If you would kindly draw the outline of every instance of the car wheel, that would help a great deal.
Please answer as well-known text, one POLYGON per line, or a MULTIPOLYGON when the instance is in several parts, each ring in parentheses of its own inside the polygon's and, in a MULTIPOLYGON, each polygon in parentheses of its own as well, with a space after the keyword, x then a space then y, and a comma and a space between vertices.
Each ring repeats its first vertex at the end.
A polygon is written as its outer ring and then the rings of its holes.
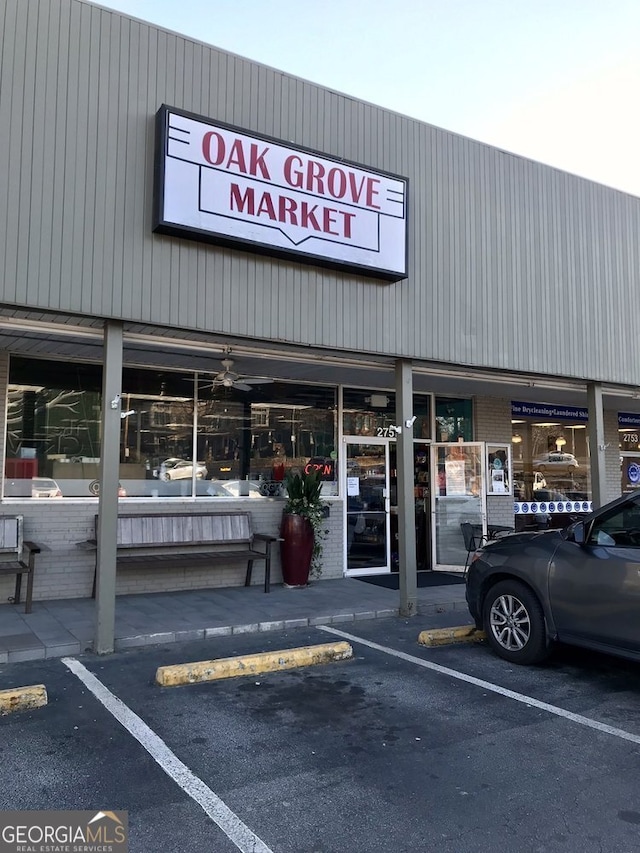
POLYGON ((495 652, 504 659, 513 663, 524 665, 539 663, 547 657, 549 652, 546 638, 545 621, 542 608, 536 595, 523 583, 513 580, 506 580, 498 583, 491 588, 485 599, 483 610, 483 623, 488 642, 495 652))

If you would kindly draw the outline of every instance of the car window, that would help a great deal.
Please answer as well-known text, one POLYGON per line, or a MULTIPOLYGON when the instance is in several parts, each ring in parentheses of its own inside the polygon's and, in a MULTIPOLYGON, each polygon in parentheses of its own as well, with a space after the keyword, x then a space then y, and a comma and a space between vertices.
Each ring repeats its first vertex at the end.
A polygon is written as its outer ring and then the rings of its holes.
POLYGON ((589 544, 640 548, 640 502, 636 499, 615 508, 597 519, 592 526, 589 538, 589 544))

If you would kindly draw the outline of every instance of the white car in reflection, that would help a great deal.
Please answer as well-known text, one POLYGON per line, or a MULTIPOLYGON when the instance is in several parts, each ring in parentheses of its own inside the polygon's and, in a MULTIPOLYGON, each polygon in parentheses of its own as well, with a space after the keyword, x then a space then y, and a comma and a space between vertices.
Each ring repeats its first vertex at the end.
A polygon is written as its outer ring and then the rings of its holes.
POLYGON ((58 483, 54 479, 46 477, 35 477, 31 478, 24 478, 12 480, 5 480, 4 487, 4 497, 25 498, 61 498, 63 495, 58 483))
MULTIPOLYGON (((193 475, 193 462, 177 458, 170 458, 165 460, 161 463, 159 473, 160 479, 167 481, 182 479, 192 479, 193 475)), ((195 474, 197 479, 202 479, 206 477, 207 473, 207 467, 203 463, 197 462, 195 474)))
POLYGON ((562 472, 569 474, 579 467, 579 463, 573 454, 564 452, 551 452, 533 461, 533 468, 543 474, 547 473, 562 472))
POLYGON ((53 478, 33 477, 31 483, 31 496, 34 498, 57 498, 62 497, 62 492, 57 482, 53 478))

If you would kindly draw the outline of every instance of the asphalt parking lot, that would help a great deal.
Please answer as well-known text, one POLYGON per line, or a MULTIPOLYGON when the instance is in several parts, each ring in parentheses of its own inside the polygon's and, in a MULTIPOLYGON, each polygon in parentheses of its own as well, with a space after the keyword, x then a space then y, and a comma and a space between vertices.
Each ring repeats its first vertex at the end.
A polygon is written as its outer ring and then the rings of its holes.
POLYGON ((416 642, 423 623, 417 618, 353 623, 343 632, 309 629, 240 636, 124 652, 100 659, 93 656, 15 664, 0 668, 0 688, 44 682, 50 699, 46 707, 0 717, 0 808, 128 809, 131 851, 258 851, 280 853, 396 853, 407 851, 455 853, 495 850, 532 851, 637 851, 640 846, 640 796, 636 787, 640 758, 640 667, 611 658, 567 649, 557 652, 545 668, 516 668, 493 656, 483 644, 428 648, 416 642), (328 642, 347 638, 354 650, 353 659, 318 666, 162 689, 153 683, 157 666, 328 642), (104 694, 98 699, 70 668, 97 678, 104 694), (126 729, 104 703, 125 714, 126 729))

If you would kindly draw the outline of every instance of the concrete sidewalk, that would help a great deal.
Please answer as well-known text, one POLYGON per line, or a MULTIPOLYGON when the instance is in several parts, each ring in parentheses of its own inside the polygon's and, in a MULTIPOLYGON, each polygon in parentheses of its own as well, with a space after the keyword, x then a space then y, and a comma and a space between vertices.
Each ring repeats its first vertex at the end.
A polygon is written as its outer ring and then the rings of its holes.
MULTIPOLYGON (((316 582, 303 590, 274 586, 269 594, 264 593, 261 586, 224 588, 175 592, 118 596, 116 600, 116 650, 137 646, 185 641, 215 636, 349 622, 377 618, 390 618, 398 615, 400 592, 350 578, 316 582)), ((95 603, 91 598, 34 602, 32 614, 24 614, 24 606, 0 605, 0 664, 78 654, 92 649, 95 603)), ((465 586, 461 584, 418 588, 418 613, 423 615, 459 611, 461 624, 471 622, 464 596, 465 586)))

